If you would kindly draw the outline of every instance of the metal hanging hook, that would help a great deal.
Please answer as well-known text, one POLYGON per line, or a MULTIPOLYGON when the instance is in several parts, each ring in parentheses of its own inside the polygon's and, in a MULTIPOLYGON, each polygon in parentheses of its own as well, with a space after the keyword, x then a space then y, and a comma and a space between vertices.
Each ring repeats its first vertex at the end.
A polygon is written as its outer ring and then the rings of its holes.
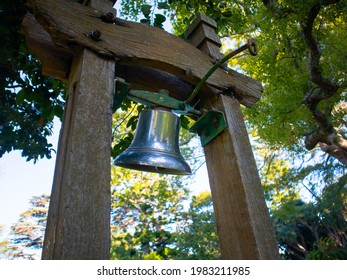
POLYGON ((247 43, 243 45, 237 49, 233 51, 228 54, 214 65, 206 74, 200 81, 196 86, 192 93, 188 99, 186 99, 185 103, 189 103, 195 98, 197 94, 201 89, 203 85, 211 75, 227 61, 229 60, 236 55, 248 49, 249 52, 252 56, 256 56, 258 54, 258 50, 254 38, 249 38, 251 39, 248 39, 247 43))

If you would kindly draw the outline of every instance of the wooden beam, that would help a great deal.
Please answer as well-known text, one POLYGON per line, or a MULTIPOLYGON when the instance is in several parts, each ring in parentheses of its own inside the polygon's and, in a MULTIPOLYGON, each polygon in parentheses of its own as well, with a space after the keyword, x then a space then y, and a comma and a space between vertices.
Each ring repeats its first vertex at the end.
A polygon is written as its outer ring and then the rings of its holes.
MULTIPOLYGON (((221 111, 225 114, 227 126, 223 133, 218 136, 204 147, 209 178, 220 246, 223 259, 278 259, 279 255, 273 228, 267 208, 260 180, 242 114, 239 101, 228 96, 219 94, 218 98, 212 99, 207 106, 221 111)), ((190 28, 191 37, 197 28, 190 28)), ((209 52, 209 50, 198 44, 203 51, 209 52)), ((203 16, 200 20, 207 21, 203 16)), ((213 57, 214 53, 207 53, 213 57)))
MULTIPOLYGON (((183 40, 157 28, 137 23, 117 19, 116 24, 108 24, 101 20, 102 13, 79 4, 74 1, 54 0, 29 0, 28 2, 33 11, 36 18, 51 36, 54 44, 68 48, 78 45, 86 47, 101 55, 119 59, 119 63, 123 65, 139 65, 167 72, 176 76, 193 85, 198 83, 213 65, 213 60, 183 40), (93 39, 90 34, 93 30, 98 30, 102 33, 99 39, 93 39)), ((245 105, 250 107, 260 98, 262 91, 261 85, 258 81, 234 71, 229 75, 218 69, 207 81, 208 87, 204 88, 198 98, 203 101, 210 98, 211 94, 223 93, 236 96, 245 105)))
POLYGON ((183 100, 189 97, 192 92, 193 92, 194 88, 191 84, 181 79, 176 76, 169 73, 158 70, 154 68, 145 67, 130 65, 118 65, 117 70, 117 76, 125 79, 127 83, 131 84, 131 89, 135 89, 152 91, 157 92, 162 89, 166 89, 170 92, 170 96, 179 100, 183 100))
POLYGON ((108 259, 110 248, 110 221, 111 199, 110 187, 111 167, 112 101, 113 82, 115 75, 115 61, 102 58, 89 50, 85 49, 76 51, 70 73, 68 94, 59 141, 57 158, 43 250, 42 259, 72 259, 76 260, 93 259, 108 259))

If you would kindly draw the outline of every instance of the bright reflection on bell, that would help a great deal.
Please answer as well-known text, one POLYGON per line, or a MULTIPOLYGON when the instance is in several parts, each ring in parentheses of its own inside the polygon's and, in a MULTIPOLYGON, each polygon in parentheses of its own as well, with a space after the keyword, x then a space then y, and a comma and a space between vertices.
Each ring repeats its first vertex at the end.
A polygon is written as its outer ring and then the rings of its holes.
POLYGON ((126 168, 149 172, 179 175, 187 175, 191 174, 191 169, 180 153, 179 146, 179 137, 180 121, 179 117, 171 112, 159 109, 145 110, 140 113, 136 131, 133 141, 128 148, 115 159, 115 165, 126 168))

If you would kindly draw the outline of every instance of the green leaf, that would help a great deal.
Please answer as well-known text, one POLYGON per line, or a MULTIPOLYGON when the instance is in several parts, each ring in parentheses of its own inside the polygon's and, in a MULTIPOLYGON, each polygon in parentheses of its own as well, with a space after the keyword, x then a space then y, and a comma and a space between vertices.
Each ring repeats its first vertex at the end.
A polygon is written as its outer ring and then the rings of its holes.
POLYGON ((155 14, 155 23, 160 24, 164 23, 166 21, 166 17, 164 15, 160 14, 155 14))
POLYGON ((132 116, 128 121, 126 127, 132 127, 130 128, 134 131, 136 128, 137 123, 138 119, 138 116, 132 116))
POLYGON ((156 14, 155 17, 154 23, 153 25, 158 28, 163 29, 164 29, 163 26, 163 22, 167 21, 166 20, 166 17, 160 14, 156 14))
POLYGON ((182 127, 187 130, 189 130, 190 126, 190 120, 185 115, 181 115, 180 117, 181 123, 181 127, 182 127))
POLYGON ((146 18, 149 17, 150 12, 151 14, 152 5, 145 4, 141 6, 141 11, 146 18))
POLYGON ((62 119, 63 113, 63 108, 60 106, 54 106, 54 115, 58 117, 60 119, 62 119))
POLYGON ((140 22, 144 24, 148 24, 149 25, 150 24, 150 20, 148 19, 141 19, 140 22))
POLYGON ((17 93, 16 98, 16 104, 19 105, 23 103, 25 99, 25 91, 26 90, 22 89, 17 93))

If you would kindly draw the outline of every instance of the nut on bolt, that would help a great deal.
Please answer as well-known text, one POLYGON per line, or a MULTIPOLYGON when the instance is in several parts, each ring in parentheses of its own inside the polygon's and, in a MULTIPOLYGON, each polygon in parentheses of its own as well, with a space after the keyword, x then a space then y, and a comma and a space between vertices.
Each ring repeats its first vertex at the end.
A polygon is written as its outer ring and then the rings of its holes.
POLYGON ((102 39, 100 39, 102 34, 100 30, 96 29, 92 31, 88 34, 92 39, 99 41, 100 40, 102 39))
POLYGON ((113 12, 109 12, 106 14, 101 16, 101 20, 107 23, 114 23, 116 20, 116 16, 113 12))

